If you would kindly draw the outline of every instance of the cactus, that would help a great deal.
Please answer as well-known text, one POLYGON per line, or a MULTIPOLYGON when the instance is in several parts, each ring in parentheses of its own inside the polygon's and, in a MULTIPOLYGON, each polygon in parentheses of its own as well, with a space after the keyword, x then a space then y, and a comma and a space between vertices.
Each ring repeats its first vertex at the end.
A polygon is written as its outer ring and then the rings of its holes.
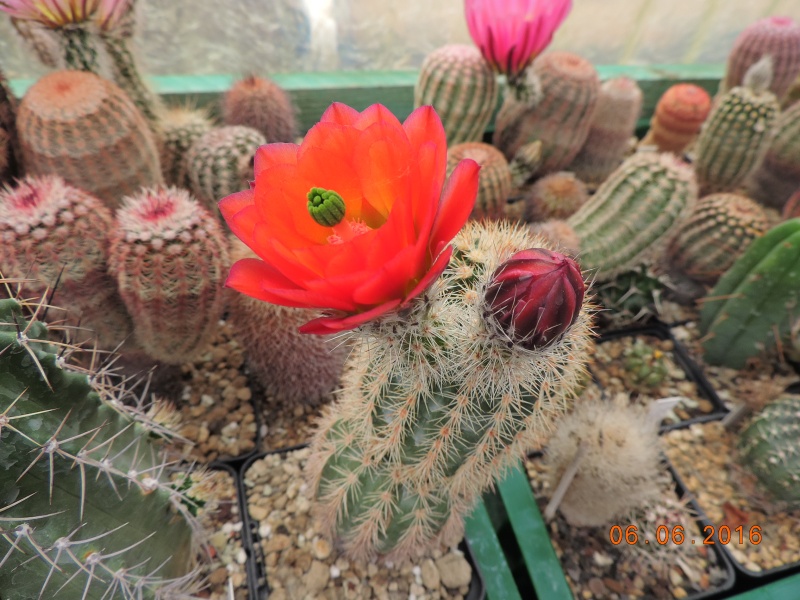
POLYGON ((557 219, 553 219, 531 224, 530 231, 535 235, 541 236, 546 239, 548 243, 559 251, 564 253, 574 258, 578 257, 580 253, 580 241, 574 230, 566 221, 557 219))
POLYGON ((478 49, 472 46, 457 44, 450 44, 435 50, 424 59, 414 91, 414 106, 431 105, 435 108, 443 123, 449 145, 480 141, 496 107, 499 93, 495 74, 478 49))
POLYGON ((782 110, 786 110, 796 104, 800 99, 800 72, 793 82, 782 100, 781 106, 782 110))
POLYGON ((194 516, 205 499, 191 487, 193 478, 162 458, 164 429, 137 410, 124 406, 125 395, 108 373, 88 372, 71 364, 70 347, 49 345, 47 326, 25 314, 42 314, 42 305, 26 305, 14 299, 0 300, 0 488, 4 492, 0 505, 0 585, 4 600, 26 600, 32 598, 80 598, 90 600, 136 598, 189 598, 200 589, 197 573, 192 567, 199 553, 199 525, 194 516))
POLYGON ((570 172, 556 172, 539 179, 532 187, 525 198, 525 206, 524 219, 529 222, 543 221, 553 219, 566 219, 575 213, 588 200, 589 196, 586 184, 570 172))
POLYGON ((533 179, 541 164, 542 158, 542 144, 539 140, 521 146, 509 163, 512 179, 512 187, 515 189, 522 189, 533 179))
POLYGON ((0 71, 0 185, 22 176, 23 172, 21 161, 21 151, 17 134, 16 119, 17 102, 14 96, 2 71, 0 71))
POLYGON ((748 359, 775 347, 777 341, 789 332, 792 317, 796 316, 800 279, 800 219, 792 219, 781 223, 753 242, 720 279, 703 303, 700 315, 700 330, 703 337, 704 360, 708 363, 738 369, 744 367, 748 359))
MULTIPOLYGON (((235 333, 236 339, 245 351, 247 364, 250 371, 263 387, 266 395, 283 404, 304 404, 315 405, 331 397, 334 388, 338 385, 349 350, 348 346, 328 336, 313 336, 299 333, 298 328, 312 318, 314 311, 307 309, 291 308, 270 304, 239 293, 232 293, 228 301, 228 322, 235 333)), ((256 256, 237 238, 232 238, 231 262, 256 256)))
POLYGON ((355 333, 355 345, 336 404, 325 414, 314 440, 308 467, 323 524, 338 535, 346 552, 354 558, 382 554, 397 558, 414 554, 441 540, 450 542, 461 526, 461 520, 492 481, 524 451, 577 391, 591 340, 586 306, 582 302, 584 283, 573 261, 542 249, 520 252, 544 241, 504 222, 470 221, 454 241, 454 254, 446 273, 408 308, 367 324, 355 333))
POLYGON ((98 197, 114 209, 123 196, 134 192, 143 186, 160 184, 162 179, 156 143, 147 122, 129 98, 114 84, 88 72, 58 71, 45 76, 31 86, 20 103, 17 118, 18 131, 26 170, 31 175, 58 174, 69 183, 98 197))
POLYGON ((800 185, 800 104, 796 104, 779 115, 774 126, 774 133, 766 147, 765 157, 753 174, 749 187, 753 198, 765 205, 780 210, 792 194, 800 185))
POLYGON ((235 83, 223 97, 221 109, 223 121, 226 125, 238 125, 250 127, 260 132, 269 143, 280 142, 293 142, 296 135, 296 127, 294 109, 287 93, 274 82, 268 79, 252 75, 235 83))
POLYGON ((650 319, 660 313, 661 300, 669 286, 669 280, 663 274, 655 272, 651 266, 641 265, 634 269, 617 274, 614 278, 595 287, 597 298, 602 309, 598 313, 598 320, 602 326, 612 329, 628 327, 650 319))
POLYGON ((693 210, 697 197, 697 188, 691 168, 680 162, 672 154, 639 153, 626 160, 598 189, 592 198, 567 220, 581 240, 583 266, 594 270, 597 280, 604 281, 651 260, 660 253, 682 219, 693 210))
POLYGON ((447 172, 449 176, 462 159, 468 158, 476 161, 481 167, 479 178, 479 189, 474 208, 470 216, 473 220, 485 218, 496 219, 504 217, 506 205, 511 191, 511 172, 508 164, 502 153, 491 145, 479 142, 466 142, 460 144, 452 145, 448 150, 447 172))
POLYGON ((711 96, 702 88, 694 84, 680 83, 672 86, 662 95, 657 104, 647 133, 642 141, 642 145, 653 145, 661 152, 670 152, 680 155, 695 140, 711 110, 712 105, 711 96))
POLYGON ((622 162, 634 144, 636 126, 642 110, 643 96, 642 90, 634 80, 627 77, 616 77, 602 83, 587 138, 580 151, 570 165, 570 169, 581 179, 589 183, 598 184, 607 178, 622 162))
POLYGON ((648 393, 658 388, 669 376, 669 370, 662 351, 649 345, 641 339, 637 339, 633 344, 625 348, 622 359, 624 368, 623 377, 625 385, 634 391, 642 393, 648 393))
POLYGON ((206 110, 186 107, 173 107, 165 112, 160 121, 160 161, 164 178, 166 184, 188 189, 191 185, 186 165, 186 157, 190 148, 195 141, 212 129, 213 123, 206 110))
POLYGON ((773 16, 761 19, 745 28, 737 38, 729 56, 725 75, 721 83, 720 92, 724 93, 743 84, 748 69, 765 56, 771 56, 774 67, 774 74, 769 89, 778 98, 782 98, 800 72, 800 25, 790 18, 781 16, 773 16))
MULTIPOLYGON (((59 176, 45 176, 40 178, 28 177, 0 193, 0 271, 5 277, 33 279, 24 287, 41 295, 46 290, 55 291, 59 304, 68 310, 68 324, 96 332, 100 348, 112 349, 125 340, 132 331, 132 325, 118 294, 115 280, 107 274, 108 234, 113 222, 112 213, 101 201, 67 184, 59 176)), ((85 340, 84 331, 74 331, 74 340, 79 343, 85 340)))
POLYGON ((262 134, 254 129, 242 126, 226 126, 212 129, 197 139, 192 145, 185 158, 192 192, 203 205, 218 215, 217 203, 222 197, 248 188, 248 183, 251 177, 255 152, 259 146, 264 145, 266 141, 262 134))
POLYGON ((111 234, 108 269, 117 280, 119 292, 134 322, 134 333, 141 346, 151 357, 169 364, 178 364, 190 360, 205 349, 222 315, 222 287, 229 262, 227 244, 218 221, 183 189, 170 188, 144 190, 138 195, 125 198, 122 207, 117 211, 115 225, 111 234))
POLYGON ((746 197, 733 194, 713 194, 700 199, 693 212, 687 219, 669 245, 668 254, 671 267, 684 276, 699 283, 713 285, 720 277, 746 249, 754 239, 762 235, 769 227, 767 216, 758 204, 746 197))
POLYGON ((757 63, 749 70, 743 86, 733 88, 721 97, 709 116, 696 142, 695 153, 695 169, 699 183, 704 194, 736 190, 747 178, 762 158, 779 111, 779 107, 775 95, 764 86, 769 80, 769 59, 757 63))
POLYGON ((800 187, 799 187, 786 202, 784 205, 781 215, 783 220, 788 220, 793 218, 800 217, 800 187))
POLYGON ((739 462, 758 478, 764 489, 769 492, 774 499, 794 507, 800 506, 800 447, 797 442, 800 438, 800 396, 785 394, 765 406, 753 419, 740 435, 738 441, 739 462))
POLYGON ((539 56, 529 68, 541 84, 542 99, 533 106, 519 102, 507 94, 496 120, 493 142, 510 161, 523 145, 538 140, 542 142, 542 160, 538 173, 543 174, 564 169, 571 163, 587 139, 599 93, 600 83, 594 67, 586 60, 574 54, 563 52, 550 52, 539 56))

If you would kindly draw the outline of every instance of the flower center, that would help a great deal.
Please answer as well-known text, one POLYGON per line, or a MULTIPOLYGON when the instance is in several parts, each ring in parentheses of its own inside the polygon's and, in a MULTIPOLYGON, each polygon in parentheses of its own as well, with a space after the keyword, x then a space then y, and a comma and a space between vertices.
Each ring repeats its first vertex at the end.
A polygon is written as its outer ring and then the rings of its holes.
POLYGON ((307 196, 308 200, 307 207, 309 213, 317 224, 327 227, 333 227, 341 222, 345 214, 345 204, 341 196, 336 191, 314 187, 308 192, 307 196))

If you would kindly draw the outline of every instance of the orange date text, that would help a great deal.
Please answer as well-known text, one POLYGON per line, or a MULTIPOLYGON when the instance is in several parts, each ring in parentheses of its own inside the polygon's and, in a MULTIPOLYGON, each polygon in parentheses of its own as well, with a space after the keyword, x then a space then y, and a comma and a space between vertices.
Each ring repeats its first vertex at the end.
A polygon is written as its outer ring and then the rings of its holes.
POLYGON ((609 531, 610 542, 614 545, 626 544, 631 545, 637 544, 680 545, 684 543, 707 545, 714 545, 718 543, 723 545, 734 544, 744 545, 746 540, 752 545, 757 545, 761 543, 762 537, 761 527, 757 525, 746 527, 741 525, 734 528, 724 525, 718 527, 707 525, 703 527, 702 538, 687 537, 684 526, 678 525, 671 526, 659 525, 653 534, 640 531, 636 525, 629 525, 624 528, 620 525, 613 525, 609 531))

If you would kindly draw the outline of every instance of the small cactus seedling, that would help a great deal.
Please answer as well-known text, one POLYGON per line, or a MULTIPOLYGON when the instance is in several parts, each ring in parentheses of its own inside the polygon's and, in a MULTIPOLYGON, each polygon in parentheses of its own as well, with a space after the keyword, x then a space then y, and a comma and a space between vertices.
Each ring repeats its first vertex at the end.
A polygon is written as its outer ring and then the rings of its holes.
POLYGON ((649 130, 642 142, 642 145, 653 145, 661 152, 670 152, 679 155, 695 140, 712 107, 711 96, 702 88, 694 84, 680 83, 672 86, 662 95, 657 104, 651 121, 649 130))
POLYGON ((626 348, 623 353, 624 383, 634 391, 644 393, 648 393, 659 387, 668 377, 669 371, 662 351, 650 345, 638 338, 634 343, 626 348))
POLYGON ((646 321, 659 314, 661 310, 661 301, 668 287, 668 279, 662 274, 656 273, 651 266, 642 265, 634 269, 620 273, 611 280, 597 285, 595 289, 598 301, 602 309, 598 314, 598 322, 612 329, 626 327, 646 321))
POLYGON ((187 169, 186 160, 187 154, 193 143, 213 128, 213 123, 206 110, 186 107, 173 107, 166 111, 160 121, 160 162, 166 184, 188 189, 191 185, 187 169))
POLYGON ((763 487, 774 499, 794 507, 800 506, 800 395, 784 395, 765 406, 741 433, 738 441, 739 461, 756 476, 763 487))
POLYGON ((789 198, 800 186, 800 102, 781 113, 776 120, 774 127, 774 134, 767 145, 763 160, 753 174, 749 187, 754 199, 766 206, 781 210, 789 198))
POLYGON ((467 142, 451 146, 448 150, 448 165, 447 170, 449 176, 462 159, 468 158, 476 161, 481 167, 479 178, 479 190, 473 211, 469 218, 478 219, 486 218, 497 219, 504 216, 507 202, 511 191, 511 172, 508 164, 501 152, 491 145, 480 142, 467 142))
POLYGON ((287 93, 272 80, 251 75, 235 83, 222 99, 221 113, 225 125, 237 125, 249 127, 260 132, 269 143, 280 142, 293 142, 296 134, 296 127, 294 109, 287 93))
POLYGON ((529 222, 545 221, 552 219, 564 220, 576 212, 590 197, 585 183, 570 172, 555 172, 541 178, 532 186, 525 198, 525 206, 524 219, 529 222))
POLYGON ((214 332, 223 311, 222 288, 226 269, 229 265, 227 244, 218 221, 184 190, 176 188, 144 190, 135 196, 125 198, 122 207, 117 211, 115 225, 111 233, 108 271, 117 279, 119 292, 133 320, 137 341, 151 357, 169 364, 177 364, 189 360, 202 351, 214 332))

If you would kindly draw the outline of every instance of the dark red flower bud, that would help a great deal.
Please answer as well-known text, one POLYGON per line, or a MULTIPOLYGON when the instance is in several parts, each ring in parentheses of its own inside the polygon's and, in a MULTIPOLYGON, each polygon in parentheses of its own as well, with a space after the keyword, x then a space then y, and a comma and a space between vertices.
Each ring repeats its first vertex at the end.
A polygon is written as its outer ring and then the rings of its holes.
POLYGON ((585 284, 579 267, 575 261, 565 255, 540 248, 535 248, 518 252, 498 267, 492 276, 484 298, 490 324, 501 331, 513 342, 530 350, 542 348, 559 338, 572 324, 579 315, 584 298, 585 284))

